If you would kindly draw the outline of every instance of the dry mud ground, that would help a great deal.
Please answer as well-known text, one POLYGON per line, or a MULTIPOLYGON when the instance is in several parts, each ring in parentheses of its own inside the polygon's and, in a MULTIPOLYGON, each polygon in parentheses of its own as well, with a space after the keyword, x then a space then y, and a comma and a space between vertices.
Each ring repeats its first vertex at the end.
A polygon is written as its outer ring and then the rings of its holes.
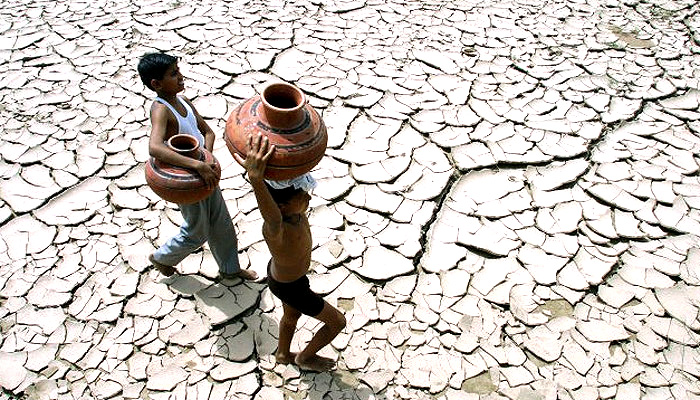
MULTIPOLYGON (((700 5, 693 0, 349 1, 118 1, 4 1, 0 9, 0 346, 0 399, 468 399, 552 400, 557 399, 700 399, 700 157, 700 5), (149 92, 139 80, 134 66, 146 51, 166 51, 180 57, 189 97, 218 134, 215 154, 223 166, 222 189, 238 232, 242 263, 263 273, 269 255, 260 233, 261 218, 241 168, 232 159, 221 136, 228 113, 270 81, 282 80, 299 86, 325 119, 329 135, 328 153, 313 173, 319 181, 310 215, 315 244, 311 277, 312 287, 344 311, 349 325, 323 354, 337 360, 337 370, 317 375, 275 363, 273 356, 281 307, 264 284, 216 281, 217 268, 207 247, 185 259, 177 276, 167 279, 149 267, 146 256, 176 231, 181 219, 176 207, 157 198, 144 182, 143 164, 147 157, 149 92)), ((308 340, 318 324, 303 318, 294 348, 308 340)))

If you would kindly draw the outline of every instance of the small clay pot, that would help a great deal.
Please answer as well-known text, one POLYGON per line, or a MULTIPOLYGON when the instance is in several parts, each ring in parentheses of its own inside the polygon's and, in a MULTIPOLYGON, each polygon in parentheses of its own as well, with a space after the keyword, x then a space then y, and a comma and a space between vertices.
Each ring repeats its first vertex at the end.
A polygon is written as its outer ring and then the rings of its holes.
POLYGON ((243 102, 228 117, 224 138, 231 154, 238 153, 244 160, 248 152, 247 136, 250 132, 255 135, 260 134, 266 135, 270 143, 277 147, 269 161, 264 175, 266 179, 279 180, 291 179, 309 171, 319 163, 325 153, 328 138, 326 127, 318 112, 309 105, 303 92, 297 86, 281 82, 268 84, 261 93, 243 102))
MULTIPOLYGON (((192 204, 204 199, 212 193, 215 187, 207 188, 205 182, 197 172, 186 168, 166 163, 152 157, 145 163, 145 170, 146 182, 157 195, 165 200, 180 204, 192 204)), ((202 147, 194 136, 186 134, 179 134, 171 137, 167 143, 169 148, 185 156, 209 163, 219 163, 209 151, 202 147)))

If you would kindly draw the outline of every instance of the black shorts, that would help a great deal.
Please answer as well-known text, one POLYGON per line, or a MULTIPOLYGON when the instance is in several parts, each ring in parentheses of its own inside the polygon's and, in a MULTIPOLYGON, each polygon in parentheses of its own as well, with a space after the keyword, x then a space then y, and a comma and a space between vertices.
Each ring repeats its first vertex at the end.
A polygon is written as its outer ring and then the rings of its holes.
POLYGON ((325 302, 322 297, 311 290, 309 280, 305 275, 295 281, 289 282, 279 282, 273 279, 270 272, 271 264, 268 264, 268 286, 273 294, 281 300, 282 302, 304 314, 313 317, 317 316, 322 310, 325 302))

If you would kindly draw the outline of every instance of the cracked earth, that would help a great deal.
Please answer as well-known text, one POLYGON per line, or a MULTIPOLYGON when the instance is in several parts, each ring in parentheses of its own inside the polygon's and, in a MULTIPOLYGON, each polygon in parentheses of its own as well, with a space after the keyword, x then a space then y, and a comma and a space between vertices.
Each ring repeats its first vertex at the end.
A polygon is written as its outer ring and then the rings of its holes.
MULTIPOLYGON (((391 399, 490 400, 700 399, 700 4, 692 0, 289 1, 148 1, 4 1, 0 10, 0 368, 0 399, 391 399), (275 363, 273 355, 282 307, 263 283, 216 282, 217 267, 206 245, 178 266, 179 274, 167 279, 148 266, 147 255, 177 231, 181 217, 175 205, 161 200, 146 186, 143 169, 150 127, 146 112, 152 98, 135 73, 139 56, 153 50, 179 55, 189 97, 218 135, 214 153, 223 166, 221 186, 238 233, 242 264, 264 275, 269 254, 260 232, 262 221, 249 185, 221 138, 228 113, 270 81, 285 81, 300 86, 328 125, 327 155, 312 172, 319 182, 310 208, 314 241, 311 286, 344 311, 348 326, 322 354, 338 361, 336 371, 318 374, 275 363)), ((306 342, 318 325, 303 318, 292 350, 306 342)))

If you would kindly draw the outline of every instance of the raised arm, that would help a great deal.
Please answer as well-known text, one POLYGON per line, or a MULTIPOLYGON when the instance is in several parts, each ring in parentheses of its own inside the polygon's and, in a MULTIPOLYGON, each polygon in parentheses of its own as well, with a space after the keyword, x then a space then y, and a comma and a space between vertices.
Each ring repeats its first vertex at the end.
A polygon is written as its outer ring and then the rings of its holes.
POLYGON ((263 229, 274 238, 282 233, 282 215, 277 204, 272 197, 263 180, 265 168, 269 159, 274 152, 275 146, 269 144, 268 138, 260 134, 255 135, 249 134, 247 138, 248 144, 248 152, 244 161, 237 153, 234 153, 234 157, 237 162, 246 169, 257 200, 259 209, 265 222, 263 229))

